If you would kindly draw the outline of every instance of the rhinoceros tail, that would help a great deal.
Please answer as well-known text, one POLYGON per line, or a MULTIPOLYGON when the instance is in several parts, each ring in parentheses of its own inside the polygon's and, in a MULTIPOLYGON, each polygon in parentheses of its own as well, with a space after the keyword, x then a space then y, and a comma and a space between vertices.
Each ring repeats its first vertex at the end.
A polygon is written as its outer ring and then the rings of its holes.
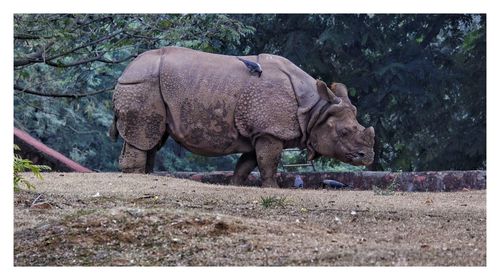
POLYGON ((116 142, 118 137, 118 131, 116 125, 117 118, 116 115, 114 115, 113 120, 108 132, 109 136, 113 142, 116 142))

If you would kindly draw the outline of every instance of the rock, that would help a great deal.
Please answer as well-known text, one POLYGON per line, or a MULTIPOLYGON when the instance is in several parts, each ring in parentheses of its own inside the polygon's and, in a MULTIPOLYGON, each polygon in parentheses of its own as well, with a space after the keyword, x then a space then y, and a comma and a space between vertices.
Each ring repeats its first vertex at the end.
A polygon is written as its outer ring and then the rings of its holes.
POLYGON ((144 215, 144 211, 142 209, 134 208, 130 208, 132 209, 127 209, 126 212, 132 216, 137 218, 138 217, 142 217, 144 215))
POLYGON ((32 204, 30 208, 37 209, 50 209, 54 207, 49 203, 47 202, 40 202, 32 204))
POLYGON ((223 221, 218 221, 218 222, 214 224, 214 226, 215 230, 220 231, 225 231, 229 229, 229 225, 227 224, 223 221))

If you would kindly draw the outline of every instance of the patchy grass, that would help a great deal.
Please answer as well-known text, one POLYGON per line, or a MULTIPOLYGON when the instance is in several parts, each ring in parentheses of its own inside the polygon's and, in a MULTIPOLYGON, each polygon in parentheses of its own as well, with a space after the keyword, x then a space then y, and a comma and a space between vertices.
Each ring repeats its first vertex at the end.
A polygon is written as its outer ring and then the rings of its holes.
POLYGON ((395 182, 397 181, 399 177, 399 172, 398 175, 395 176, 392 181, 387 187, 383 188, 382 188, 379 186, 373 186, 372 189, 375 195, 393 195, 396 193, 398 186, 399 185, 395 182))
POLYGON ((265 208, 278 207, 284 208, 285 206, 286 201, 286 197, 278 197, 272 196, 268 196, 266 197, 261 197, 261 201, 260 202, 261 206, 265 208))

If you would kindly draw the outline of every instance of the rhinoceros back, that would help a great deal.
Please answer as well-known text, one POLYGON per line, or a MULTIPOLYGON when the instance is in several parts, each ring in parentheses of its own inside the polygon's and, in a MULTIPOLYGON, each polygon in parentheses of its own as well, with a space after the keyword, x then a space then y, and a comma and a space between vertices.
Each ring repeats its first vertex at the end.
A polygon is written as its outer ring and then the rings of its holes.
POLYGON ((298 108, 294 92, 289 76, 284 73, 280 68, 282 58, 272 55, 263 54, 259 56, 259 62, 265 71, 260 78, 254 79, 255 81, 244 88, 241 92, 237 104, 235 119, 235 123, 238 129, 241 134, 252 139, 252 143, 259 136, 263 134, 268 134, 285 141, 295 139, 301 135, 297 119, 297 110, 298 108))
MULTIPOLYGON (((297 120, 297 103, 288 77, 277 68, 271 56, 261 55, 259 62, 264 70, 261 77, 251 74, 242 62, 235 57, 205 53, 182 48, 167 48, 161 64, 161 91, 167 106, 167 121, 170 134, 179 142, 191 150, 201 154, 212 155, 249 151, 254 138, 263 134, 270 134, 287 141, 301 136, 297 120)), ((249 56, 244 58, 256 62, 256 56, 249 56)))

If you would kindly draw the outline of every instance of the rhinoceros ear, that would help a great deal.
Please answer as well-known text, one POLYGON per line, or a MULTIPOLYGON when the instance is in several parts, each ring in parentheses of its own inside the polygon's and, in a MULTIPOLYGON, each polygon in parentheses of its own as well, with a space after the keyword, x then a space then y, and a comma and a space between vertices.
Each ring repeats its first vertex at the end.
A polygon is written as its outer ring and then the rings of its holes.
POLYGON ((320 97, 322 99, 328 102, 336 104, 340 103, 340 99, 335 96, 334 94, 328 87, 324 82, 318 79, 316 82, 317 90, 320 97))
POLYGON ((334 83, 336 82, 332 83, 330 87, 333 92, 334 95, 342 100, 342 101, 348 103, 346 104, 351 104, 350 100, 349 100, 347 87, 344 84, 340 83, 334 83))

